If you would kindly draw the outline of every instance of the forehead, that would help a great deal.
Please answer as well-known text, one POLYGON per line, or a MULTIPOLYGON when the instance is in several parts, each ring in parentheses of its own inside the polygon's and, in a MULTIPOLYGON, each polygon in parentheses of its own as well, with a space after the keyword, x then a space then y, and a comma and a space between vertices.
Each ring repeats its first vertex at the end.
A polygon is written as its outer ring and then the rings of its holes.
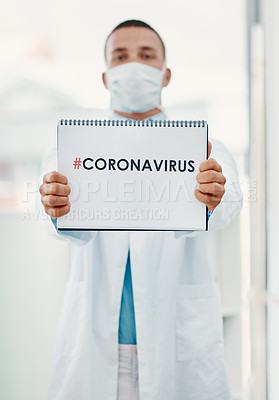
POLYGON ((124 27, 119 29, 112 33, 108 40, 107 44, 106 53, 108 55, 112 53, 116 48, 125 48, 129 51, 132 51, 141 47, 151 47, 163 56, 163 46, 157 34, 150 29, 142 27, 124 27))

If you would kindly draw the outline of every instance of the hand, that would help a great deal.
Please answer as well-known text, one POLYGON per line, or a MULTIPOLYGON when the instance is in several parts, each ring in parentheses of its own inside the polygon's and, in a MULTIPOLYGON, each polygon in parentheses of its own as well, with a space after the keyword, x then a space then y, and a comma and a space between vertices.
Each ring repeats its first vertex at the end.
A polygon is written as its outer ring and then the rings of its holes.
POLYGON ((210 141, 208 141, 208 159, 201 163, 199 169, 200 172, 197 174, 196 179, 199 184, 199 189, 194 190, 194 194, 197 199, 198 200, 207 205, 209 211, 214 210, 218 205, 220 203, 225 192, 225 187, 226 179, 222 172, 222 168, 215 159, 209 158, 211 153, 212 145, 210 141))
POLYGON ((71 189, 68 184, 67 186, 68 180, 65 176, 61 174, 56 171, 52 171, 44 175, 43 180, 43 184, 40 186, 39 191, 41 195, 41 201, 44 206, 45 212, 53 218, 56 219, 67 214, 70 210, 69 196, 71 189))

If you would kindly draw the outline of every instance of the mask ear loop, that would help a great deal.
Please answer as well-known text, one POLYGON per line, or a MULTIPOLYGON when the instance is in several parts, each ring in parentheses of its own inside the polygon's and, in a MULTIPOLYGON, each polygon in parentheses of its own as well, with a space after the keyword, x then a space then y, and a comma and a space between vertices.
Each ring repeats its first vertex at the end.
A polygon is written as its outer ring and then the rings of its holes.
MULTIPOLYGON (((163 67, 162 72, 162 80, 163 82, 163 77, 166 71, 166 59, 164 59, 163 67)), ((158 104, 157 107, 157 108, 161 110, 162 113, 164 111, 164 107, 162 105, 158 104)), ((162 87, 161 91, 162 93, 163 85, 162 87)))

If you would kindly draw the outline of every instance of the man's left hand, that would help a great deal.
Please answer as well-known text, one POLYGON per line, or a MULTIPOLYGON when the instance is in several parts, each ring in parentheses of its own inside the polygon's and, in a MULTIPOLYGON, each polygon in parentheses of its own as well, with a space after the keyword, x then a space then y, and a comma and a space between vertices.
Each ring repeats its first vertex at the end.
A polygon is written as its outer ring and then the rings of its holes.
POLYGON ((194 190, 194 194, 197 199, 198 200, 207 205, 209 211, 214 210, 218 205, 220 203, 225 192, 225 187, 226 179, 222 172, 222 168, 215 159, 209 158, 211 153, 212 145, 210 141, 208 141, 208 160, 206 160, 200 164, 199 169, 200 172, 197 174, 196 179, 199 184, 199 189, 194 190))

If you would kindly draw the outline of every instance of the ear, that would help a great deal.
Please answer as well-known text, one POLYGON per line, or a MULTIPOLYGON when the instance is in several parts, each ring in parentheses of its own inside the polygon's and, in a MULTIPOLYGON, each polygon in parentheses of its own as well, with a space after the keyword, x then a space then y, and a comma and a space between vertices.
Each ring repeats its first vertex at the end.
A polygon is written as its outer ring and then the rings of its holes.
POLYGON ((165 74, 164 74, 162 87, 164 87, 168 86, 169 83, 171 78, 171 70, 168 68, 166 68, 165 74))
POLYGON ((103 83, 106 88, 107 90, 108 88, 107 82, 106 79, 106 75, 104 71, 102 74, 102 77, 103 83))

